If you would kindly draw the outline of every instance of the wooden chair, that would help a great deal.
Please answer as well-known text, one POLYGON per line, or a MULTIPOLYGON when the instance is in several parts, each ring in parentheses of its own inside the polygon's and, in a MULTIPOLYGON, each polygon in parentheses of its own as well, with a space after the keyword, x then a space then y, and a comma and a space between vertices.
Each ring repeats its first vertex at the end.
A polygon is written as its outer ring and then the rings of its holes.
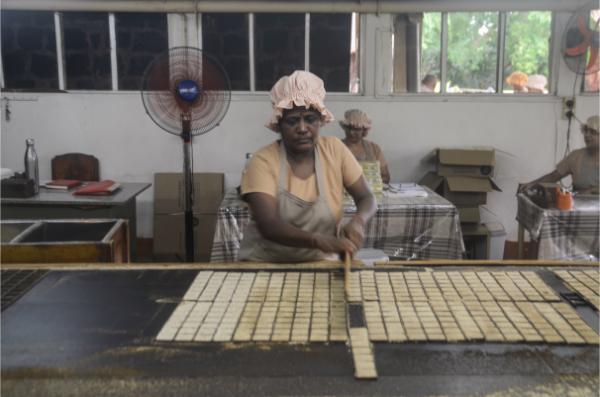
POLYGON ((99 181, 99 162, 97 158, 91 155, 80 153, 69 153, 56 156, 51 160, 52 179, 75 179, 85 181, 99 181))

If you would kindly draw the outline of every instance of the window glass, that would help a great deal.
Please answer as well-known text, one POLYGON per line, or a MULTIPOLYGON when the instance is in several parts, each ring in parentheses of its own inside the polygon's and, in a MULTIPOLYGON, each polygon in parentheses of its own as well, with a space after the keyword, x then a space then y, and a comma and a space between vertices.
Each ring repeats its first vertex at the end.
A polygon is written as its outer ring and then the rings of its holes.
POLYGON ((234 13, 206 13, 202 15, 202 31, 203 49, 209 54, 213 56, 222 64, 230 79, 232 90, 250 90, 249 63, 248 14, 234 13))
POLYGON ((393 86, 392 90, 396 93, 440 92, 441 27, 441 13, 404 13, 394 15, 392 38, 392 49, 393 69, 392 74, 393 86))
POLYGON ((63 24, 64 49, 66 73, 66 83, 67 89, 88 89, 107 90, 111 89, 110 41, 109 36, 108 13, 80 12, 65 12, 62 19, 63 24))
POLYGON ((166 14, 156 13, 115 13, 116 27, 118 83, 119 89, 124 90, 137 90, 141 89, 143 75, 150 62, 168 49, 167 19, 166 14))
POLYGON ((2 57, 5 85, 6 89, 22 89, 41 90, 58 89, 58 79, 55 29, 53 12, 13 11, 2 10, 1 15, 1 31, 2 57))
POLYGON ((268 91, 278 79, 285 75, 289 75, 296 70, 304 70, 305 32, 305 14, 292 13, 286 14, 266 13, 262 14, 255 14, 255 31, 254 35, 256 83, 256 91, 268 91))
POLYGON ((552 13, 548 12, 534 11, 530 12, 507 12, 506 17, 506 27, 503 84, 503 93, 548 93, 548 82, 550 57, 551 27, 552 13))
POLYGON ((350 83, 351 46, 352 24, 352 14, 310 14, 310 71, 323 79, 326 91, 331 92, 348 92, 350 83))
MULTIPOLYGON (((600 59, 597 47, 593 53, 589 47, 587 53, 587 72, 585 73, 584 84, 584 91, 589 92, 600 92, 600 59), (594 58, 590 63, 590 58, 593 54, 594 58)), ((599 39, 600 22, 600 9, 590 10, 589 26, 591 31, 594 31, 595 40, 599 39)), ((598 43, 596 40, 596 46, 598 43)))
POLYGON ((498 12, 461 12, 448 14, 448 29, 447 92, 452 93, 492 93, 496 91, 497 49, 498 12))
POLYGON ((422 25, 421 52, 420 79, 421 77, 419 92, 440 92, 440 80, 441 76, 440 72, 441 58, 441 13, 424 13, 422 25))
POLYGON ((418 92, 420 83, 420 67, 419 62, 421 49, 420 36, 420 30, 423 20, 423 13, 407 13, 394 15, 392 37, 393 81, 393 92, 402 93, 409 92, 413 93, 418 92))

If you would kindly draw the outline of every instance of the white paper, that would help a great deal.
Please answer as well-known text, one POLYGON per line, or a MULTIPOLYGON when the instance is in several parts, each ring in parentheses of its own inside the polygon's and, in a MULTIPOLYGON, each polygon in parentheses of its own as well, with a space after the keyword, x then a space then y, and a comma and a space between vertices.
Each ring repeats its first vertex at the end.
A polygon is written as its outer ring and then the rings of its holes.
POLYGON ((392 183, 384 187, 384 194, 389 197, 427 197, 428 195, 427 191, 421 186, 415 183, 392 183))

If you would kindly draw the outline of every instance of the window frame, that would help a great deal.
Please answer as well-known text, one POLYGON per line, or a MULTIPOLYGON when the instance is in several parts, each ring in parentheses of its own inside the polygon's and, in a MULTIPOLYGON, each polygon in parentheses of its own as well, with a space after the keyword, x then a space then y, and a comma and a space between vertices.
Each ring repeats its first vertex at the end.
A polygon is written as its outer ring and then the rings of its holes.
MULTIPOLYGON (((440 56, 440 93, 401 92, 403 93, 390 92, 393 97, 410 96, 443 97, 484 96, 511 96, 515 94, 503 93, 505 48, 507 23, 507 14, 512 11, 498 11, 498 27, 496 73, 496 91, 492 93, 446 93, 448 48, 448 11, 441 11, 440 56)), ((91 92, 95 93, 106 92, 137 92, 133 90, 120 90, 118 84, 118 78, 115 12, 105 12, 108 19, 110 46, 110 58, 112 87, 108 90, 86 90, 66 89, 67 80, 66 67, 64 60, 62 12, 54 11, 54 17, 56 46, 57 50, 57 65, 59 85, 57 92, 91 92)), ((359 13, 349 13, 357 14, 356 18, 360 21, 359 50, 359 87, 358 92, 343 91, 327 93, 334 96, 365 96, 365 64, 364 60, 365 50, 365 14, 359 13)), ((237 94, 263 94, 269 92, 256 90, 256 71, 254 45, 254 19, 255 13, 249 12, 248 17, 249 91, 232 91, 237 94)), ((527 94, 528 97, 544 97, 556 95, 556 87, 553 77, 554 71, 552 54, 556 38, 552 27, 550 31, 549 50, 550 66, 548 80, 548 93, 527 94)), ((304 65, 305 70, 309 70, 310 60, 310 13, 303 13, 305 17, 305 32, 304 65)), ((6 91, 3 66, 0 62, 0 82, 2 89, 6 91)), ((551 13, 551 25, 554 26, 556 15, 555 11, 549 10, 531 10, 551 13)), ((202 48, 202 31, 200 25, 195 27, 198 33, 199 47, 202 48)), ((584 91, 583 84, 578 94, 594 96, 594 92, 584 91)), ((22 92, 38 92, 34 89, 29 90, 15 90, 22 92)), ((191 22, 184 18, 183 26, 191 22)), ((202 13, 197 13, 197 19, 201 20, 202 13)), ((164 13, 167 17, 172 13, 164 13)), ((189 25, 183 28, 190 29, 189 25)), ((167 35, 171 33, 168 28, 167 35)))
MULTIPOLYGON (((446 92, 447 74, 448 70, 447 66, 448 54, 448 14, 453 13, 445 11, 441 12, 440 41, 440 92, 429 93, 415 92, 405 92, 399 93, 391 91, 393 96, 410 96, 437 97, 442 96, 446 97, 483 96, 501 96, 514 97, 514 93, 503 93, 504 82, 504 66, 508 13, 513 12, 512 11, 498 11, 498 26, 497 41, 496 74, 495 78, 496 84, 496 88, 494 93, 450 93, 446 92)), ((555 95, 555 88, 553 78, 553 50, 555 43, 554 25, 556 16, 555 12, 551 10, 530 10, 533 12, 551 12, 551 21, 550 38, 548 46, 549 56, 549 64, 548 89, 548 93, 529 93, 526 97, 546 97, 555 95)))
MULTIPOLYGON (((107 15, 108 21, 110 48, 111 82, 111 89, 94 90, 86 89, 66 89, 68 79, 64 57, 64 41, 62 17, 62 12, 54 10, 54 22, 57 53, 58 92, 96 93, 137 92, 133 90, 121 90, 118 83, 119 79, 117 57, 116 18, 114 12, 102 12, 107 15)), ((254 42, 255 12, 245 13, 248 17, 248 41, 249 63, 249 90, 231 91, 236 94, 260 94, 269 93, 266 91, 256 90, 256 72, 254 42)), ((359 90, 355 94, 349 91, 339 91, 327 93, 334 95, 342 95, 359 96, 364 94, 363 77, 363 71, 362 53, 363 43, 362 34, 358 44, 359 52, 359 90)), ((304 15, 305 21, 304 70, 309 71, 310 63, 310 13, 300 13, 304 15)), ((201 18, 203 14, 199 12, 195 14, 198 24, 195 28, 198 35, 198 47, 203 48, 201 18)), ((3 67, 0 53, 0 87, 6 91, 3 67)), ((363 13, 349 13, 359 20, 359 26, 363 26, 363 13)), ((191 23, 188 18, 184 18, 182 23, 185 30, 192 28, 187 24, 191 23)), ((20 92, 39 92, 35 89, 24 90, 13 89, 20 92)), ((167 27, 167 35, 170 36, 171 31, 167 27)), ((165 13, 166 17, 173 13, 165 13)))

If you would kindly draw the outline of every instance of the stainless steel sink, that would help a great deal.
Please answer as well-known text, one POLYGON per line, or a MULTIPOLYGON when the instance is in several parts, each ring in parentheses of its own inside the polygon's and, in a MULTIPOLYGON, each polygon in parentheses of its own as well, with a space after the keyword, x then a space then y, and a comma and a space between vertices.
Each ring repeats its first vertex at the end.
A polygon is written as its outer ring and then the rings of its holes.
POLYGON ((25 243, 58 242, 91 241, 102 241, 109 231, 115 224, 114 220, 110 222, 87 222, 83 223, 75 222, 43 222, 37 227, 22 237, 18 242, 25 243))
POLYGON ((0 221, 2 236, 2 248, 0 255, 1 263, 52 263, 129 262, 128 221, 121 219, 75 219, 37 220, 4 220, 0 221))
POLYGON ((0 231, 1 237, 0 241, 3 243, 7 243, 11 241, 20 234, 35 223, 31 222, 26 222, 4 223, 4 222, 0 224, 0 231))

